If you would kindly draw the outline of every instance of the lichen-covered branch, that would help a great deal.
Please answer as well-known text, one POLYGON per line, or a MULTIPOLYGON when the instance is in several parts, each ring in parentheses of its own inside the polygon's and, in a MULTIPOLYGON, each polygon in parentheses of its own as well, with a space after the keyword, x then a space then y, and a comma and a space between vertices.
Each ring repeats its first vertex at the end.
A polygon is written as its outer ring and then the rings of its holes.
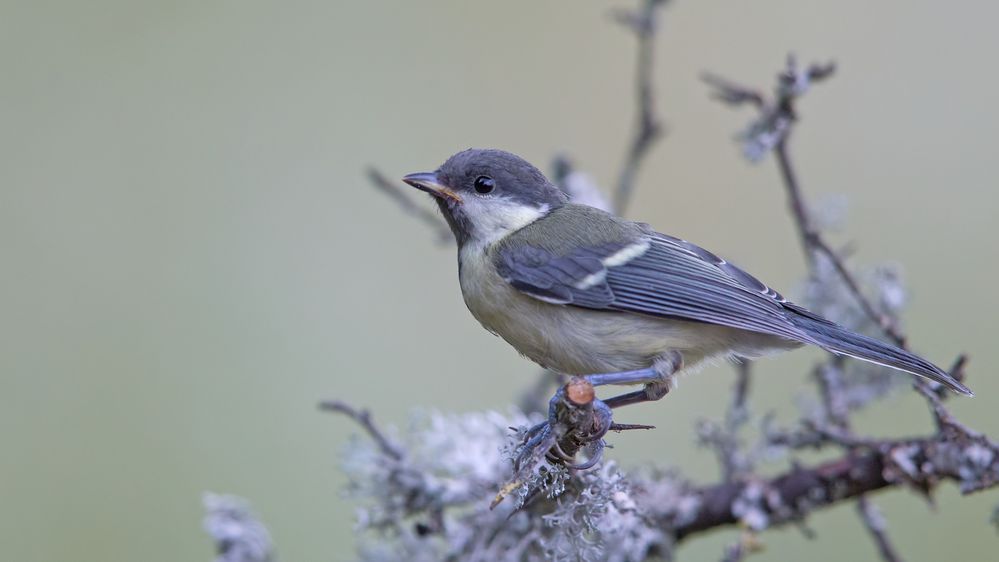
MULTIPOLYGON (((841 257, 823 238, 821 233, 814 225, 789 153, 788 143, 796 116, 794 106, 796 100, 812 83, 826 78, 832 74, 835 65, 814 65, 800 70, 793 57, 789 57, 784 71, 779 74, 773 98, 716 76, 705 76, 705 81, 715 88, 714 97, 730 105, 753 103, 761 114, 741 137, 747 157, 757 161, 768 149, 773 151, 788 198, 790 211, 808 264, 813 284, 826 282, 822 264, 828 264, 868 321, 899 346, 906 346, 906 338, 899 328, 896 317, 878 307, 865 294, 857 277, 848 268, 841 257)), ((831 441, 853 448, 862 441, 853 436, 850 425, 851 404, 847 400, 849 388, 843 376, 846 360, 840 357, 833 356, 815 370, 824 416, 807 420, 804 431, 796 437, 800 442, 818 444, 831 441)), ((994 449, 990 442, 957 421, 942 405, 943 391, 920 378, 914 386, 928 401, 937 423, 939 439, 946 441, 953 435, 971 436, 994 449)), ((890 562, 902 559, 887 536, 883 519, 868 498, 860 493, 858 503, 858 514, 874 540, 882 559, 890 562)), ((951 370, 960 375, 967 359, 962 354, 951 370)), ((884 394, 872 386, 864 402, 869 402, 884 394)))
MULTIPOLYGON (((415 559, 540 560, 557 551, 563 558, 637 560, 668 554, 676 543, 716 529, 739 525, 753 532, 800 521, 816 510, 894 486, 928 494, 944 482, 955 482, 964 494, 999 484, 999 448, 989 439, 952 428, 951 433, 895 440, 842 440, 843 456, 811 467, 793 466, 789 471, 771 478, 749 475, 715 484, 696 484, 672 471, 647 469, 625 472, 609 461, 592 471, 571 472, 554 462, 534 476, 545 492, 531 494, 538 486, 518 488, 519 500, 490 507, 495 492, 512 477, 507 425, 525 426, 531 423, 519 413, 457 415, 431 414, 413 425, 401 441, 408 445, 399 458, 388 454, 375 440, 352 442, 345 452, 350 489, 361 506, 361 527, 404 533, 388 550, 365 550, 367 560, 415 559), (515 546, 521 557, 511 558, 502 553, 515 546)), ((376 536, 370 542, 385 547, 389 546, 376 536)), ((828 442, 838 439, 834 432, 828 442)))
POLYGON ((762 529, 792 522, 818 509, 892 486, 909 487, 923 493, 929 493, 944 481, 956 482, 964 494, 994 486, 999 480, 999 450, 993 442, 978 437, 961 435, 956 439, 940 436, 918 439, 880 442, 872 446, 849 452, 841 458, 808 468, 797 467, 786 473, 770 479, 754 479, 691 489, 688 501, 698 504, 695 510, 666 509, 654 516, 663 526, 670 529, 678 540, 722 526, 741 523, 762 529))
POLYGON ((216 562, 271 562, 275 560, 272 541, 267 529, 252 512, 248 503, 240 497, 216 494, 208 492, 203 495, 203 503, 205 514, 203 528, 215 542, 217 554, 216 562))

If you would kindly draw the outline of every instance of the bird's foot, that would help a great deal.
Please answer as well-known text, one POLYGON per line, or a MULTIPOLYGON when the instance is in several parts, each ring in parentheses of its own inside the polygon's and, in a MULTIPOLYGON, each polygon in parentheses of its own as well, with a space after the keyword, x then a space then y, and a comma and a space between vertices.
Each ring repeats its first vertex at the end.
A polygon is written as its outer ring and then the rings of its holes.
POLYGON ((542 472, 540 468, 547 461, 549 468, 555 467, 564 471, 578 471, 590 469, 600 463, 606 443, 603 438, 610 431, 621 431, 639 429, 651 429, 655 426, 634 424, 617 424, 613 422, 612 408, 635 403, 661 399, 674 386, 674 375, 682 366, 682 358, 676 353, 657 360, 652 367, 641 370, 574 377, 556 392, 549 402, 548 419, 528 429, 514 451, 514 478, 499 492, 492 504, 493 508, 516 490, 527 490, 523 496, 529 500, 552 483, 536 478, 542 472), (642 390, 602 401, 596 398, 594 387, 607 384, 645 384, 642 390), (577 462, 576 457, 581 454, 584 460, 577 462))
POLYGON ((561 465, 570 470, 585 470, 593 467, 600 461, 605 444, 602 437, 614 426, 611 409, 602 401, 596 398, 593 386, 585 377, 574 377, 557 391, 550 401, 548 419, 528 429, 515 453, 514 469, 519 474, 526 469, 531 469, 544 458, 553 463, 561 465), (576 456, 581 452, 586 459, 577 463, 576 456))
POLYGON ((604 447, 603 436, 614 427, 611 409, 595 397, 593 385, 583 377, 573 377, 569 382, 558 390, 549 402, 549 415, 547 420, 526 430, 513 453, 514 463, 514 477, 500 490, 490 507, 495 507, 509 495, 518 496, 517 509, 521 509, 538 497, 542 490, 558 486, 556 482, 574 471, 585 470, 593 467, 601 460, 604 447), (581 453, 585 459, 576 463, 576 456, 581 453))

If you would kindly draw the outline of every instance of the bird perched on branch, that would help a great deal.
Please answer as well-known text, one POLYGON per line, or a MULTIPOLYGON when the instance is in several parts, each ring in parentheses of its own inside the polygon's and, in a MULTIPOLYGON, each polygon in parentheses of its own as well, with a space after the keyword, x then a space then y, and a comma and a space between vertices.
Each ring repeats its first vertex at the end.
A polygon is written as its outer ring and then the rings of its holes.
POLYGON ((583 375, 594 384, 643 384, 645 388, 604 401, 609 408, 662 398, 669 390, 673 376, 715 358, 754 359, 807 344, 930 379, 961 394, 972 395, 969 389, 937 366, 910 352, 844 328, 791 302, 743 270, 698 246, 591 207, 570 203, 566 195, 531 164, 513 154, 499 150, 469 149, 454 155, 434 172, 408 174, 403 181, 434 196, 457 241, 460 286, 468 309, 482 325, 541 366, 566 374, 583 375))

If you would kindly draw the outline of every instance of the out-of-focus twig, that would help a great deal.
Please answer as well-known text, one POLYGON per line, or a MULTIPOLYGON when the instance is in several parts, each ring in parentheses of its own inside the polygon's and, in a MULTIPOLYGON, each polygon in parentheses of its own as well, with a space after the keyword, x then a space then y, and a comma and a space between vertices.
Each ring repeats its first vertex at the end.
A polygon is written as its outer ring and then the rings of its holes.
POLYGON ((740 562, 746 558, 749 554, 762 550, 763 545, 758 539, 756 534, 750 531, 743 531, 735 542, 726 548, 722 558, 722 562, 740 562))
POLYGON ((400 460, 403 456, 402 449, 391 441, 387 437, 373 421, 369 411, 364 409, 359 410, 348 404, 339 400, 329 400, 319 403, 320 410, 340 413, 349 417, 358 423, 372 438, 386 455, 395 460, 400 460))
MULTIPOLYGON (((919 379, 915 384, 915 388, 927 401, 934 418, 939 432, 944 432, 955 430, 961 433, 978 437, 982 437, 981 434, 971 429, 956 419, 950 411, 943 405, 941 394, 932 388, 929 383, 919 379)), ((962 354, 954 364, 962 367, 966 358, 962 354)))
MULTIPOLYGON (((841 398, 843 383, 841 379, 844 362, 842 357, 834 356, 826 364, 819 367, 817 371, 817 377, 826 414, 831 426, 823 430, 815 429, 831 440, 850 448, 865 446, 864 441, 854 438, 849 419, 849 410, 842 402, 841 398)), ((871 536, 884 562, 902 562, 887 533, 886 524, 877 507, 866 495, 859 495, 857 505, 858 515, 871 536)))
POLYGON ((745 422, 748 416, 747 403, 751 380, 752 362, 748 360, 743 360, 735 365, 736 377, 736 381, 733 388, 733 395, 727 415, 726 422, 730 430, 734 430, 745 422))
POLYGON ((389 179, 387 176, 374 167, 369 167, 366 172, 373 186, 385 194, 396 203, 404 213, 413 217, 424 223, 433 231, 438 244, 445 245, 453 241, 453 237, 449 229, 440 216, 414 203, 407 194, 408 190, 389 179))
POLYGON ((645 0, 643 7, 638 11, 619 10, 612 13, 616 20, 634 31, 639 42, 636 65, 635 88, 637 99, 637 110, 635 129, 621 168, 613 198, 613 206, 618 214, 624 214, 634 191, 636 177, 644 157, 662 132, 662 125, 655 111, 655 91, 653 81, 655 44, 658 11, 668 0, 645 0))
POLYGON ((736 380, 733 386, 732 398, 726 411, 724 420, 720 423, 709 420, 699 420, 697 427, 698 443, 711 449, 715 454, 719 462, 723 481, 731 482, 746 476, 752 472, 752 462, 743 447, 740 431, 749 419, 749 412, 747 404, 752 362, 743 361, 735 364, 736 380))
MULTIPOLYGON (((811 219, 789 152, 788 143, 796 116, 793 103, 813 82, 826 78, 834 72, 834 65, 814 65, 800 70, 793 57, 789 57, 784 71, 779 74, 772 100, 753 90, 713 76, 704 76, 705 81, 715 89, 714 97, 731 105, 751 103, 759 109, 761 115, 742 137, 747 144, 747 156, 756 160, 762 155, 761 149, 770 149, 774 152, 800 242, 813 276, 817 275, 816 256, 820 254, 827 259, 863 312, 888 338, 901 347, 905 347, 906 339, 892 316, 880 310, 862 291, 856 277, 846 266, 842 258, 823 238, 811 219)), ((816 425, 811 431, 820 439, 845 444, 856 441, 851 432, 848 407, 843 403, 844 396, 842 376, 843 359, 832 358, 816 372, 828 426, 821 429, 816 425)), ((954 418, 942 405, 942 396, 926 381, 919 379, 914 386, 927 400, 937 423, 939 438, 960 442, 973 439, 994 450, 995 445, 954 418)), ((865 495, 860 494, 858 504, 859 515, 873 538, 883 559, 889 562, 901 560, 885 531, 885 525, 876 508, 865 495)), ((951 370, 960 375, 966 359, 961 355, 951 370)), ((965 454, 976 455, 971 449, 965 449, 965 454)))
POLYGON ((874 540, 882 559, 886 562, 903 562, 903 558, 900 556, 888 537, 886 531, 886 521, 876 506, 865 496, 861 496, 858 501, 857 506, 858 512, 861 518, 874 540))
POLYGON ((758 159, 766 149, 771 149, 774 153, 788 198, 788 203, 805 257, 809 264, 814 264, 815 254, 820 253, 829 260, 863 310, 895 344, 905 346, 905 340, 891 316, 879 310, 861 291, 859 282, 846 266, 841 256, 823 238, 810 217, 789 151, 788 142, 796 119, 795 102, 813 83, 826 79, 835 72, 834 63, 822 65, 814 64, 803 69, 799 68, 793 56, 788 56, 786 69, 779 74, 773 99, 769 99, 760 92, 712 74, 703 74, 702 79, 714 89, 711 96, 730 105, 750 103, 760 109, 761 116, 741 137, 751 147, 758 147, 760 151, 751 154, 751 159, 758 159))
POLYGON ((804 252, 809 264, 814 268, 815 253, 820 253, 828 259, 863 311, 896 345, 905 346, 905 338, 890 315, 879 310, 863 292, 858 281, 845 264, 841 255, 828 244, 814 226, 803 199, 801 189, 789 154, 788 141, 790 130, 789 128, 774 150, 785 188, 788 194, 789 204, 804 252))
POLYGON ((745 556, 745 549, 741 541, 739 541, 726 548, 721 562, 741 562, 745 556))
POLYGON ((731 105, 749 104, 761 109, 765 107, 765 97, 763 93, 759 91, 730 81, 712 73, 706 72, 701 73, 701 80, 714 89, 710 93, 711 97, 721 102, 731 105))
POLYGON ((569 196, 571 202, 590 206, 609 212, 613 212, 611 201, 590 175, 576 169, 570 159, 565 154, 559 154, 553 160, 553 167, 552 181, 569 196))

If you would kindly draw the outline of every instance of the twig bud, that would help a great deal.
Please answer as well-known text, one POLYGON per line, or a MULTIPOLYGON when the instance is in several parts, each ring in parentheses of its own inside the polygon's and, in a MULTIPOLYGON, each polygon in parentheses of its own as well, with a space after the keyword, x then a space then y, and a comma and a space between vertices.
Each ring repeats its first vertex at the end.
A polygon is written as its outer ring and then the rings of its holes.
POLYGON ((565 395, 567 400, 572 404, 576 406, 584 406, 592 403, 595 398, 595 390, 592 384, 586 379, 582 377, 572 377, 565 387, 565 395))

